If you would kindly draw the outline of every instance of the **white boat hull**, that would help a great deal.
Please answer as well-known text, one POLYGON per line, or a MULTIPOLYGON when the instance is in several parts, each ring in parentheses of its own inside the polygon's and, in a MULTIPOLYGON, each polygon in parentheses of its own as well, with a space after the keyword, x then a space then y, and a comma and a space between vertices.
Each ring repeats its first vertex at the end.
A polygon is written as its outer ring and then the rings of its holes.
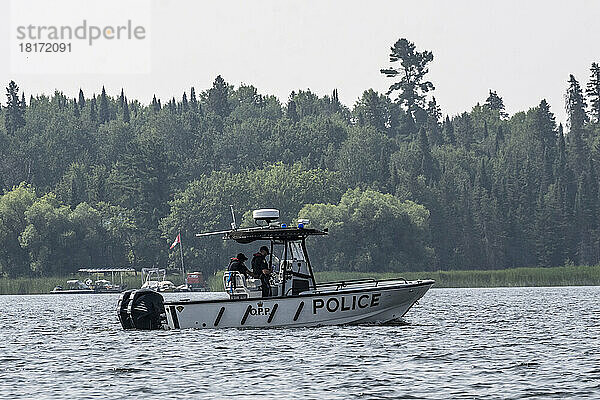
POLYGON ((341 285, 334 289, 322 290, 285 297, 224 300, 184 301, 165 301, 166 321, 165 328, 176 329, 196 328, 201 329, 230 328, 300 327, 372 323, 384 323, 399 319, 427 292, 435 281, 395 281, 362 287, 341 285))

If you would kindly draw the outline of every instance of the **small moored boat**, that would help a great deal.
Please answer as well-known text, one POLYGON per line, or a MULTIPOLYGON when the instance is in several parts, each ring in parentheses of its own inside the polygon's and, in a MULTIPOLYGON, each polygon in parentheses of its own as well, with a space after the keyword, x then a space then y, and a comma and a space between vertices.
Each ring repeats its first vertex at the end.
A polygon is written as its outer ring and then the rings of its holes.
POLYGON ((95 292, 92 286, 81 281, 76 279, 71 280, 67 280, 65 287, 61 286, 57 286, 49 293, 54 294, 84 294, 88 293, 91 294, 95 293, 95 292))
POLYGON ((134 268, 113 268, 91 269, 83 268, 85 269, 79 269, 78 272, 97 276, 96 277, 95 281, 90 278, 85 280, 85 282, 77 279, 68 280, 65 286, 57 286, 49 293, 54 294, 90 294, 101 293, 105 294, 116 293, 121 293, 127 288, 127 284, 123 283, 123 274, 128 274, 135 273, 134 268), (120 284, 113 283, 117 274, 120 279, 120 284), (109 273, 111 277, 111 280, 101 279, 101 275, 106 277, 109 273))
POLYGON ((166 280, 166 269, 152 268, 143 268, 142 271, 143 283, 140 289, 147 289, 158 292, 173 292, 176 288, 172 281, 166 280))
POLYGON ((308 221, 300 220, 297 226, 290 227, 274 222, 279 216, 278 210, 267 209, 254 211, 255 222, 267 224, 259 227, 238 229, 233 222, 231 230, 200 234, 196 236, 221 234, 224 238, 242 244, 267 241, 270 246, 269 264, 273 270, 271 285, 272 297, 262 298, 261 280, 245 276, 237 272, 224 272, 223 285, 230 298, 215 300, 174 300, 165 302, 160 294, 150 290, 136 290, 124 292, 119 300, 118 313, 119 319, 124 329, 245 328, 290 327, 375 323, 379 324, 399 320, 434 284, 433 280, 408 281, 404 279, 379 280, 371 279, 322 283, 316 283, 306 247, 306 240, 310 237, 327 235, 327 231, 305 227, 308 221), (282 255, 280 260, 274 253, 282 255))

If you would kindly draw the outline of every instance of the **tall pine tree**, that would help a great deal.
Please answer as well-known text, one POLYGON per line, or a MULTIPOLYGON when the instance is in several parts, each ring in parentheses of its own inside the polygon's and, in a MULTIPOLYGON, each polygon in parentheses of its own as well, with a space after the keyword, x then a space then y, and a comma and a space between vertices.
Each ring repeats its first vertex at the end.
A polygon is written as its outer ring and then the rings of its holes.
POLYGON ((591 118, 595 123, 600 123, 600 66, 596 63, 592 63, 590 80, 587 85, 586 93, 589 101, 591 118))
POLYGON ((95 123, 98 119, 96 107, 97 107, 97 102, 95 94, 94 94, 90 102, 90 120, 95 123))
POLYGON ((16 83, 11 80, 7 88, 7 103, 5 112, 5 127, 8 134, 13 135, 17 130, 25 125, 25 120, 24 116, 25 112, 24 100, 19 99, 19 89, 16 83))
POLYGON ((80 108, 77 101, 77 98, 74 98, 73 101, 73 115, 78 118, 80 117, 80 108))
POLYGON ((130 113, 129 108, 128 101, 126 97, 124 97, 123 106, 123 118, 124 122, 130 122, 130 113))
POLYGON ((81 88, 80 87, 79 94, 78 104, 81 110, 82 109, 85 107, 85 97, 83 92, 81 88))
POLYGON ((187 98, 187 95, 184 91, 182 98, 182 102, 181 104, 183 112, 187 112, 189 110, 189 106, 187 98))
POLYGON ((399 90, 398 102, 404 106, 410 117, 415 118, 418 111, 425 109, 425 96, 427 92, 434 90, 434 86, 432 82, 425 80, 425 76, 429 72, 428 65, 433 59, 433 52, 425 50, 421 52, 417 51, 415 45, 411 42, 404 38, 400 38, 391 48, 391 52, 389 56, 390 63, 394 64, 399 63, 398 67, 390 67, 385 69, 381 69, 380 72, 388 77, 393 78, 400 77, 399 81, 390 85, 387 95, 399 90))
POLYGON ((509 115, 505 111, 505 106, 502 97, 499 96, 496 91, 492 91, 490 88, 489 95, 484 105, 484 108, 498 112, 501 118, 507 117, 509 115))
POLYGON ((224 118, 229 115, 230 110, 228 98, 228 94, 229 90, 227 84, 221 76, 222 75, 218 75, 215 80, 211 89, 209 89, 207 103, 209 110, 218 115, 224 118))
POLYGON ((587 116, 585 110, 586 104, 580 84, 572 74, 571 74, 569 78, 567 91, 565 95, 565 108, 566 108, 570 132, 576 131, 581 135, 584 124, 587 120, 587 116))
POLYGON ((587 116, 585 111, 586 105, 582 90, 578 82, 573 75, 570 75, 569 86, 565 95, 567 116, 570 127, 568 137, 568 156, 570 166, 576 177, 580 176, 587 159, 586 147, 583 139, 584 129, 584 125, 587 120, 587 116))
POLYGON ((444 142, 450 144, 454 145, 456 144, 456 140, 454 132, 454 127, 452 122, 449 117, 450 116, 446 116, 446 118, 443 123, 442 130, 443 130, 444 142))
POLYGON ((105 123, 109 121, 110 117, 108 102, 108 101, 104 86, 103 86, 100 98, 100 103, 98 117, 99 115, 99 122, 101 123, 105 123))
POLYGON ((153 111, 156 112, 160 111, 161 107, 160 101, 157 101, 156 95, 154 95, 152 101, 151 106, 153 111))
POLYGON ((192 110, 196 111, 198 108, 198 101, 196 96, 195 89, 194 87, 191 87, 190 92, 190 105, 192 110))
POLYGON ((119 101, 119 108, 121 109, 123 108, 125 95, 124 94, 124 89, 122 88, 118 101, 119 101))

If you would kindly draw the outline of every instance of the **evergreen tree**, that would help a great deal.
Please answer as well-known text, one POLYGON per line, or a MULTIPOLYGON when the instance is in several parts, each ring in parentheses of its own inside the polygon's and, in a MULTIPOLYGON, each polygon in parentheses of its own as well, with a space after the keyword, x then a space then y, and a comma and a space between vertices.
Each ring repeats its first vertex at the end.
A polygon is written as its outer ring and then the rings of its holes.
POLYGON ((103 86, 100 98, 100 103, 98 117, 99 115, 99 122, 101 123, 105 123, 109 121, 110 120, 110 116, 107 96, 105 90, 104 86, 103 86))
POLYGON ((122 89, 118 100, 119 102, 119 109, 123 110, 124 102, 125 97, 123 87, 122 89))
POLYGON ((449 117, 450 116, 446 116, 446 119, 444 120, 442 130, 443 130, 444 142, 447 143, 454 145, 456 144, 456 139, 454 133, 454 129, 453 124, 449 117))
POLYGON ((467 112, 463 112, 461 115, 455 118, 455 125, 456 129, 455 133, 456 137, 458 143, 466 149, 470 150, 471 146, 474 142, 474 131, 472 122, 471 117, 467 112))
POLYGON ((560 193, 556 185, 551 185, 545 195, 540 195, 536 208, 536 239, 535 244, 538 262, 537 265, 546 267, 562 265, 564 262, 564 254, 565 232, 564 220, 561 209, 561 198, 560 193))
POLYGON ((587 121, 587 116, 585 111, 586 105, 582 90, 579 83, 571 73, 568 83, 569 85, 565 97, 565 103, 569 125, 569 132, 577 131, 581 136, 584 123, 587 121))
POLYGON ((386 124, 388 120, 385 99, 378 93, 371 88, 363 93, 363 95, 359 100, 357 106, 354 108, 358 110, 360 124, 365 125, 372 126, 380 132, 384 132, 386 129, 386 124))
POLYGON ((338 94, 338 90, 336 89, 334 89, 332 93, 331 103, 332 105, 332 112, 338 112, 341 108, 341 104, 339 100, 338 94))
POLYGON ((126 97, 124 97, 123 106, 123 121, 126 122, 130 122, 130 113, 129 108, 128 101, 126 97))
POLYGON ((17 130, 25 125, 25 106, 22 100, 20 100, 18 93, 19 89, 14 81, 11 80, 7 88, 7 101, 6 110, 4 111, 5 117, 5 127, 8 134, 13 135, 17 130))
POLYGON ((498 153, 500 149, 500 143, 501 145, 500 136, 501 128, 500 126, 498 130, 496 133, 494 140, 494 155, 498 155, 498 153))
POLYGON ((540 142, 542 146, 541 151, 544 157, 544 169, 548 179, 548 185, 552 180, 552 166, 554 162, 556 143, 557 136, 556 131, 556 126, 554 114, 550 110, 549 105, 544 98, 536 109, 533 130, 536 137, 540 142))
POLYGON ((419 133, 418 148, 420 160, 420 175, 424 176, 428 182, 437 179, 437 169, 434 158, 432 156, 428 140, 427 135, 424 128, 420 128, 419 133))
POLYGON ((230 111, 228 97, 228 87, 221 75, 218 75, 215 80, 211 89, 209 89, 207 103, 209 110, 218 115, 224 118, 224 117, 228 116, 230 111))
POLYGON ((415 45, 411 42, 404 38, 400 38, 391 48, 391 52, 389 56, 390 63, 401 63, 397 68, 391 67, 385 69, 381 69, 380 72, 388 77, 393 78, 400 77, 401 80, 391 85, 387 93, 389 95, 395 91, 399 91, 398 101, 404 106, 410 116, 414 118, 417 111, 425 108, 425 97, 426 93, 434 89, 433 83, 424 79, 428 71, 428 65, 433 59, 433 53, 429 51, 417 51, 415 45))
POLYGON ((562 124, 560 124, 558 130, 557 151, 557 155, 555 163, 554 174, 557 177, 564 177, 564 173, 567 166, 567 160, 565 139, 563 131, 562 124))
POLYGON ((502 126, 498 126, 498 127, 496 135, 497 139, 499 142, 500 143, 504 142, 505 138, 504 132, 502 126))
POLYGON ((489 134, 489 132, 487 120, 484 120, 483 135, 484 140, 488 138, 489 134))
POLYGON ((90 105, 90 120, 93 122, 97 122, 97 121, 98 115, 97 117, 96 103, 97 103, 95 94, 94 94, 91 100, 90 105))
POLYGON ((595 245, 592 240, 594 232, 597 226, 597 215, 598 183, 591 161, 583 171, 579 179, 575 200, 575 211, 574 209, 577 247, 577 256, 580 264, 591 265, 596 262, 595 256, 595 245))
POLYGON ((590 81, 588 82, 586 92, 589 102, 591 108, 590 112, 592 120, 597 123, 600 123, 600 66, 594 62, 591 67, 590 71, 591 71, 590 81))
POLYGON ((68 100, 64 93, 60 92, 56 90, 52 99, 53 103, 54 101, 60 110, 61 110, 66 108, 68 104, 68 100))
POLYGON ((434 121, 438 124, 442 116, 442 114, 440 106, 438 105, 436 101, 435 96, 433 96, 431 101, 429 101, 427 110, 428 114, 432 119, 434 121))
POLYGON ((157 101, 156 96, 155 94, 153 97, 153 99, 151 105, 153 111, 156 112, 160 111, 161 108, 160 101, 157 101))
POLYGON ((73 111, 73 115, 77 118, 81 117, 80 116, 80 110, 79 106, 77 102, 77 98, 74 98, 73 101, 73 107, 74 105, 73 111))
POLYGON ((182 104, 181 102, 183 112, 187 112, 189 110, 189 106, 186 93, 184 91, 182 98, 182 104))
POLYGON ((79 92, 79 96, 78 103, 80 108, 83 109, 85 106, 85 97, 83 92, 81 88, 80 88, 79 92))
POLYGON ((490 190, 491 190, 491 181, 488 175, 487 169, 486 167, 485 158, 481 158, 476 174, 476 185, 483 189, 490 190))
POLYGON ((296 107, 296 104, 294 100, 295 96, 295 92, 293 91, 292 91, 289 97, 286 110, 286 115, 293 123, 298 122, 299 118, 296 107))
POLYGON ((196 111, 198 108, 198 101, 196 97, 195 88, 193 87, 191 87, 190 92, 190 105, 192 109, 192 110, 196 111))
POLYGON ((494 111, 498 112, 501 118, 505 118, 509 115, 505 111, 505 106, 502 98, 498 95, 496 91, 489 90, 489 95, 484 105, 484 108, 494 111))
POLYGON ((435 97, 432 97, 432 100, 428 102, 427 115, 428 113, 427 125, 427 129, 430 139, 430 144, 434 146, 439 145, 443 143, 442 133, 441 132, 440 121, 442 117, 441 109, 437 103, 435 97))
POLYGON ((582 136, 582 131, 579 129, 571 129, 568 136, 568 159, 570 168, 574 172, 576 176, 580 176, 585 165, 587 163, 588 153, 585 143, 582 136))

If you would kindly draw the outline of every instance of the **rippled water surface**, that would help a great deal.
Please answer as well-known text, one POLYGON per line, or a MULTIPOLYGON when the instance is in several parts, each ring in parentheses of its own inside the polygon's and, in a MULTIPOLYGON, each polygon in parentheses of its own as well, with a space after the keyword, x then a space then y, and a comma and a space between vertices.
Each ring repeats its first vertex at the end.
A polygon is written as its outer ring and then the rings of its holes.
MULTIPOLYGON (((349 399, 415 398, 432 399, 463 398, 600 398, 600 287, 562 288, 432 289, 406 316, 404 325, 388 326, 330 327, 299 329, 125 332, 121 329, 116 316, 117 295, 70 295, 0 296, 0 398, 206 398, 349 399)), ((169 296, 191 297, 187 293, 169 296)), ((217 294, 194 294, 198 296, 213 296, 217 294)))

